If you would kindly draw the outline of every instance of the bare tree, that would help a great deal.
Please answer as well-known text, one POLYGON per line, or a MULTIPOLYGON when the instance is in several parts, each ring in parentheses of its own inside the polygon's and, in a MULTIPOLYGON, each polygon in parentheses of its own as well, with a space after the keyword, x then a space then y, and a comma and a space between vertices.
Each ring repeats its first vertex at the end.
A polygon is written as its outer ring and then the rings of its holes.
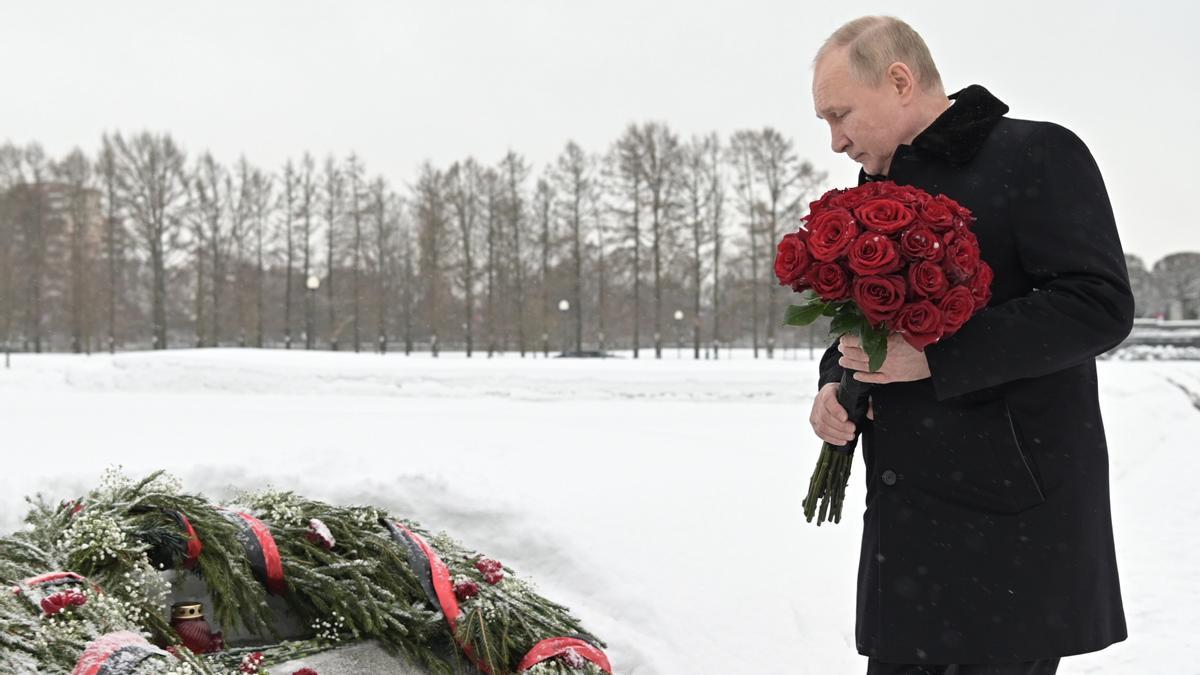
POLYGON ((301 236, 303 267, 302 276, 306 285, 305 298, 305 339, 306 349, 313 349, 316 338, 314 297, 317 289, 308 287, 310 277, 314 277, 314 271, 312 245, 314 233, 313 217, 318 197, 318 189, 315 177, 315 164, 311 154, 305 153, 301 161, 300 170, 300 210, 299 219, 302 225, 301 236))
POLYGON ((501 204, 502 194, 499 174, 493 168, 486 168, 481 174, 482 207, 486 224, 486 241, 487 257, 485 269, 485 275, 487 290, 485 312, 485 323, 487 334, 487 354, 490 359, 497 349, 496 338, 498 332, 497 325, 496 299, 498 294, 497 286, 501 284, 499 258, 501 252, 500 247, 505 239, 503 235, 503 220, 501 214, 501 204))
MULTIPOLYGON (((246 195, 247 207, 251 214, 256 253, 255 267, 256 317, 255 346, 261 349, 264 345, 265 333, 265 281, 266 273, 265 260, 267 229, 267 224, 272 208, 271 196, 273 189, 273 182, 271 177, 258 168, 254 168, 249 171, 248 182, 243 183, 243 191, 246 195)), ((247 178, 243 173, 243 182, 247 178)))
POLYGON ((1125 261, 1131 288, 1135 299, 1135 317, 1155 317, 1164 312, 1165 308, 1164 296, 1160 284, 1139 256, 1126 253, 1125 261))
POLYGON ((682 156, 678 138, 662 123, 645 123, 637 132, 637 141, 640 148, 640 158, 639 169, 646 187, 651 230, 654 277, 654 326, 655 358, 662 358, 662 318, 663 284, 662 274, 665 240, 669 235, 668 229, 672 226, 677 203, 679 166, 682 156))
POLYGON ((352 289, 352 334, 354 351, 359 353, 361 344, 360 325, 362 259, 363 255, 362 208, 364 181, 363 174, 365 170, 355 154, 351 154, 347 161, 345 172, 347 182, 349 203, 349 214, 352 225, 352 253, 351 257, 352 289))
POLYGON ((757 194, 757 184, 754 166, 755 156, 758 151, 756 147, 759 141, 756 132, 749 130, 740 130, 732 135, 728 152, 728 159, 735 171, 738 206, 745 219, 748 244, 745 248, 745 257, 750 261, 752 345, 754 358, 758 358, 760 317, 759 298, 759 271, 761 250, 759 242, 761 235, 758 215, 764 210, 757 194))
POLYGON ((119 271, 122 265, 125 236, 120 190, 120 184, 116 152, 111 138, 106 133, 102 139, 97 165, 103 203, 104 244, 107 275, 105 290, 107 297, 107 339, 110 353, 115 352, 116 342, 116 326, 117 300, 119 293, 119 271))
POLYGON ((12 330, 17 318, 16 268, 19 256, 15 222, 15 211, 13 203, 14 190, 21 151, 10 143, 4 143, 0 148, 0 336, 6 353, 11 347, 12 330))
POLYGON ((31 339, 34 352, 41 352, 43 345, 43 331, 46 322, 45 291, 47 283, 47 252, 49 236, 47 218, 47 180, 50 167, 43 150, 39 144, 33 143, 20 150, 15 168, 17 177, 16 184, 9 192, 20 236, 20 256, 28 263, 25 290, 25 339, 27 346, 31 339))
POLYGON ((93 230, 93 214, 98 211, 98 195, 93 186, 93 172, 91 162, 80 149, 76 148, 54 167, 54 172, 65 192, 66 235, 69 240, 69 309, 72 352, 78 353, 91 351, 91 343, 94 327, 93 307, 94 285, 93 259, 91 242, 86 239, 93 230))
POLYGON ((464 308, 465 312, 463 325, 466 356, 471 357, 473 349, 474 299, 475 279, 474 241, 477 236, 476 227, 479 216, 479 205, 482 176, 482 170, 474 159, 469 158, 462 162, 455 162, 448 171, 449 198, 458 232, 460 266, 458 280, 463 289, 465 299, 464 308))
POLYGON ((633 307, 632 320, 632 334, 633 358, 639 358, 641 311, 641 252, 642 236, 640 216, 642 210, 644 183, 641 170, 642 152, 637 125, 630 124, 610 152, 610 165, 614 190, 625 205, 614 208, 626 222, 625 237, 631 244, 632 254, 633 307))
POLYGON ((529 167, 520 155, 510 150, 501 161, 501 169, 505 189, 504 210, 507 222, 507 231, 510 238, 510 265, 514 279, 513 312, 517 335, 517 346, 521 357, 525 356, 527 347, 525 333, 525 311, 526 297, 525 276, 526 270, 523 248, 525 236, 525 209, 523 195, 524 184, 529 175, 529 167))
POLYGON ((414 260, 414 247, 411 227, 401 219, 399 230, 399 242, 398 247, 400 258, 400 305, 402 314, 403 332, 406 356, 412 353, 414 340, 413 331, 413 319, 416 304, 415 289, 418 282, 414 260))
POLYGON ((602 203, 602 191, 598 183, 590 192, 588 213, 594 223, 594 229, 596 233, 596 255, 597 261, 596 268, 597 290, 596 314, 597 320, 597 347, 599 352, 603 354, 606 348, 606 332, 607 294, 609 281, 606 254, 606 250, 608 243, 608 228, 606 224, 605 209, 602 203))
MULTIPOLYGON (((285 349, 290 349, 292 344, 292 315, 295 262, 295 227, 296 205, 299 200, 300 178, 290 158, 285 164, 282 177, 282 182, 277 206, 282 212, 281 228, 284 236, 284 308, 283 321, 285 349)), ((306 268, 308 243, 307 238, 305 242, 306 268)), ((307 268, 303 279, 307 281, 307 268)))
POLYGON ((344 176, 332 157, 327 157, 323 174, 326 236, 326 280, 325 285, 328 297, 330 344, 332 350, 337 351, 339 344, 338 337, 342 328, 337 324, 335 285, 335 272, 337 261, 337 248, 339 241, 340 222, 343 216, 345 193, 345 185, 344 176))
POLYGON ((583 273, 584 257, 583 244, 586 236, 584 220, 585 212, 592 203, 593 181, 593 162, 574 141, 570 140, 556 161, 554 176, 556 190, 561 199, 560 207, 571 242, 572 278, 571 290, 576 353, 582 353, 582 331, 584 311, 583 302, 583 273))
POLYGON ((682 181, 687 211, 687 229, 690 236, 691 252, 689 264, 691 274, 692 322, 692 335, 694 358, 700 359, 702 302, 704 261, 702 249, 710 242, 711 234, 709 227, 714 207, 713 178, 718 166, 712 163, 717 151, 718 140, 714 134, 701 137, 693 137, 684 150, 682 181))
POLYGON ((1200 253, 1192 252, 1181 252, 1168 255, 1156 262, 1153 267, 1153 274, 1165 296, 1165 300, 1173 306, 1169 311, 1169 316, 1179 314, 1179 318, 1188 319, 1200 318, 1200 253))
POLYGON ((208 152, 199 156, 192 183, 195 205, 192 215, 195 223, 195 242, 197 277, 197 291, 196 328, 198 343, 204 344, 201 326, 203 322, 203 271, 206 256, 211 267, 211 303, 210 326, 208 344, 215 346, 219 345, 222 334, 223 291, 225 287, 234 235, 229 210, 227 189, 230 179, 227 172, 208 152))
POLYGON ((389 279, 394 228, 395 224, 389 206, 390 196, 383 178, 377 178, 370 184, 370 209, 375 232, 373 257, 377 284, 376 320, 377 336, 377 347, 382 354, 387 352, 387 311, 389 292, 389 279))
MULTIPOLYGON (((795 214, 800 200, 825 178, 824 174, 817 175, 809 162, 800 163, 795 154, 792 141, 786 138, 775 129, 767 127, 757 134, 757 141, 751 145, 754 168, 760 177, 764 192, 764 229, 767 260, 772 260, 774 248, 782 234, 781 222, 784 217, 795 214)), ((775 344, 775 328, 781 323, 776 319, 775 302, 778 296, 778 286, 771 284, 769 278, 762 282, 768 284, 766 333, 768 358, 772 358, 775 344)))
POLYGON ((250 168, 243 158, 238 164, 236 176, 226 173, 226 193, 228 202, 234 252, 234 294, 238 327, 238 346, 245 347, 247 343, 247 327, 250 323, 251 303, 249 298, 253 285, 250 281, 251 257, 248 251, 255 239, 250 202, 250 168))
POLYGON ((414 222, 416 230, 420 278, 424 281, 423 312, 425 327, 430 339, 431 347, 434 357, 438 354, 437 340, 444 297, 447 293, 446 285, 443 281, 450 249, 453 242, 450 230, 451 216, 448 201, 450 191, 446 174, 426 162, 421 167, 417 181, 413 188, 414 222))
POLYGON ((551 309, 549 290, 550 255, 552 244, 552 231, 553 209, 555 198, 554 190, 547 178, 541 178, 537 181, 534 200, 534 206, 537 213, 540 227, 540 235, 539 239, 541 268, 540 281, 542 299, 540 315, 542 330, 542 347, 544 355, 548 357, 549 347, 549 314, 551 309))
POLYGON ((709 177, 709 227, 712 257, 712 330, 711 339, 714 359, 719 358, 720 334, 720 289, 722 245, 724 241, 723 229, 725 192, 724 179, 722 174, 721 147, 718 138, 714 132, 711 137, 713 142, 709 146, 709 158, 708 163, 711 170, 709 177))
POLYGON ((120 175, 124 198, 143 250, 150 263, 152 279, 152 321, 153 347, 158 350, 167 348, 167 256, 176 247, 182 224, 187 192, 184 170, 185 155, 168 134, 157 135, 142 131, 127 142, 119 133, 113 138, 119 159, 120 175))

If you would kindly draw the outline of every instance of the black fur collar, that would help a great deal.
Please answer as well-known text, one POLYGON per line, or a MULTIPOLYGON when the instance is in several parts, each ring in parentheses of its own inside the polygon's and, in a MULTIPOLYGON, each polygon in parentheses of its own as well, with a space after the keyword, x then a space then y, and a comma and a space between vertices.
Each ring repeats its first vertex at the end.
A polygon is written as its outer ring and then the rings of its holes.
POLYGON ((956 101, 912 141, 913 147, 925 153, 943 158, 955 164, 965 164, 972 159, 1001 117, 1009 111, 1009 107, 980 85, 973 84, 947 97, 956 101))
MULTIPOLYGON (((974 84, 947 96, 956 102, 947 109, 913 140, 911 146, 920 153, 940 158, 957 165, 965 164, 973 158, 1001 117, 1009 111, 1009 107, 980 85, 974 84)), ((886 176, 869 174, 860 169, 860 184, 865 181, 886 179, 886 176)))

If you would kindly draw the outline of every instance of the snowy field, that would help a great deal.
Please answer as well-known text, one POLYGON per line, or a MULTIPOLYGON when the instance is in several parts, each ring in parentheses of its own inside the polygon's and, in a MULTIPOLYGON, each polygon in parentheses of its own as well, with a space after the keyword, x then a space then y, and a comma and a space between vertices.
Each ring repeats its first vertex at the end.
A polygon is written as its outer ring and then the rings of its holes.
MULTIPOLYGON (((744 351, 718 361, 677 360, 674 348, 662 359, 562 360, 478 357, 221 350, 82 356, 14 354, 11 370, 0 369, 0 532, 18 528, 26 493, 69 499, 96 482, 103 467, 119 463, 134 476, 163 466, 183 478, 186 488, 217 495, 269 484, 324 500, 380 504, 500 559, 534 582, 544 594, 573 608, 589 629, 607 641, 616 672, 636 675, 861 674, 867 659, 856 654, 853 640, 855 577, 861 527, 862 463, 856 464, 842 524, 817 527, 804 522, 800 506, 819 443, 806 423, 817 376, 807 350, 755 361, 744 351)), ((1200 673, 1200 553, 1197 481, 1200 471, 1200 412, 1173 381, 1200 392, 1200 362, 1101 362, 1102 403, 1111 451, 1115 532, 1130 639, 1101 652, 1063 660, 1062 674, 1200 673)))

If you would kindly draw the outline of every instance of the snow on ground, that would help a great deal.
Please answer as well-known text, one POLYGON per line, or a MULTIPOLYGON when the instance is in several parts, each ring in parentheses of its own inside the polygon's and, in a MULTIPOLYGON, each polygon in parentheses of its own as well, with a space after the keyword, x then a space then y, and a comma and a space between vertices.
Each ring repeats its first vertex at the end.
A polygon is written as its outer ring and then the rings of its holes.
MULTIPOLYGON (((330 501, 379 504, 505 561, 551 598, 571 606, 589 629, 607 641, 616 672, 632 674, 858 674, 866 667, 853 642, 855 576, 861 520, 850 506, 863 503, 862 464, 854 469, 843 523, 818 528, 803 521, 801 502, 819 443, 806 423, 815 387, 815 365, 805 349, 768 362, 741 351, 718 361, 679 359, 671 348, 660 362, 647 350, 637 359, 573 360, 414 355, 234 350, 179 351, 86 356, 14 354, 11 370, 0 369, 0 532, 19 527, 24 495, 40 491, 54 498, 70 498, 95 483, 104 467, 120 463, 133 475, 164 467, 182 477, 187 488, 220 495, 268 484, 330 501)), ((1116 538, 1130 639, 1099 653, 1064 659, 1060 674, 1197 673, 1195 626, 1200 626, 1200 547, 1194 534, 1200 506, 1195 502, 1200 414, 1177 383, 1200 392, 1200 362, 1101 362, 1102 403, 1111 451, 1116 538)))

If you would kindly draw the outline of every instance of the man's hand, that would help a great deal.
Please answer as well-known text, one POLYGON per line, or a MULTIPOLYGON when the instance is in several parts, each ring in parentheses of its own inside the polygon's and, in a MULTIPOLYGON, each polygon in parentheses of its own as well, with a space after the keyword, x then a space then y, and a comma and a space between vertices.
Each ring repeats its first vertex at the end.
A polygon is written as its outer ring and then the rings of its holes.
POLYGON ((838 347, 842 355, 838 362, 842 367, 858 371, 852 376, 857 380, 870 383, 881 384, 921 380, 932 376, 924 352, 914 349, 899 334, 892 334, 888 340, 886 359, 879 370, 873 373, 869 372, 869 363, 867 353, 862 349, 861 339, 856 336, 845 335, 840 338, 838 347))
MULTIPOLYGON (((840 446, 844 445, 854 438, 855 430, 855 425, 849 421, 846 410, 838 403, 836 395, 838 386, 838 382, 831 382, 824 385, 816 396, 810 417, 810 423, 818 436, 823 440, 833 445, 840 446)), ((867 415, 868 419, 874 419, 873 406, 869 404, 867 415)))

